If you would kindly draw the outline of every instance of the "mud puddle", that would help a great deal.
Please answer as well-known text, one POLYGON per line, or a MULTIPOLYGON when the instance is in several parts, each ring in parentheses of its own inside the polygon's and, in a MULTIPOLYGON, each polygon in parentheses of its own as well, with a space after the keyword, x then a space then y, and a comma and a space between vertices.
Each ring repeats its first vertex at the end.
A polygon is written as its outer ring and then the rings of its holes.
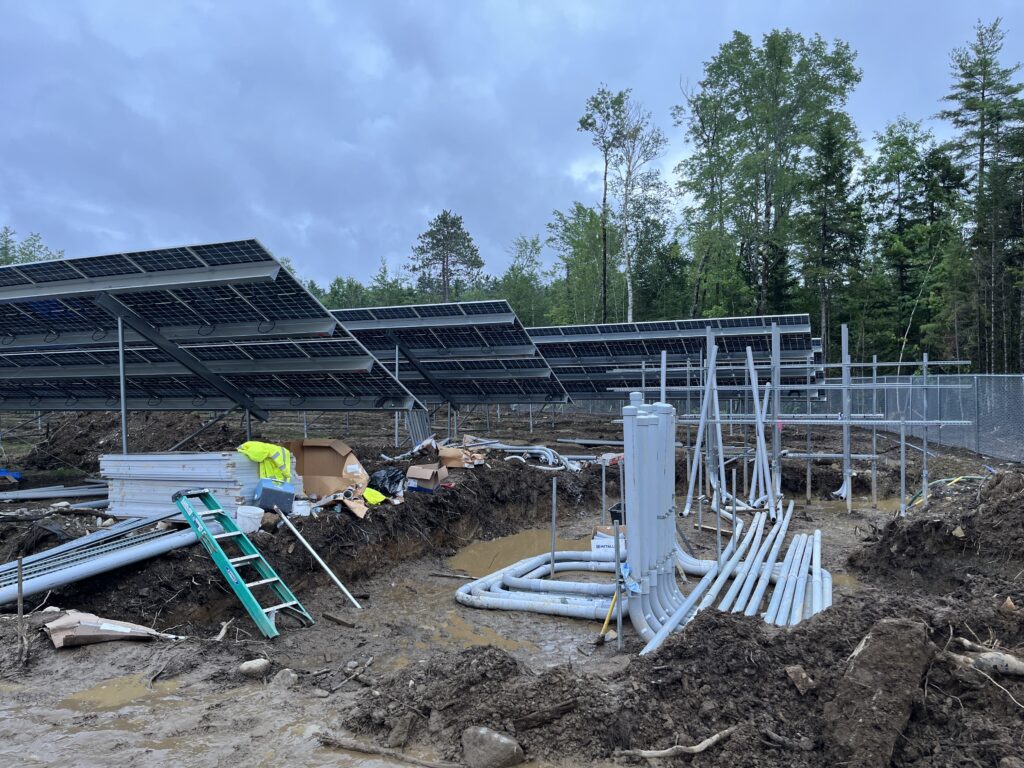
MULTIPOLYGON (((447 560, 447 565, 454 570, 479 578, 526 558, 549 552, 551 547, 551 529, 528 529, 512 535, 484 541, 475 541, 447 560)), ((590 537, 574 538, 558 536, 556 540, 556 548, 561 551, 581 551, 590 549, 590 537)))

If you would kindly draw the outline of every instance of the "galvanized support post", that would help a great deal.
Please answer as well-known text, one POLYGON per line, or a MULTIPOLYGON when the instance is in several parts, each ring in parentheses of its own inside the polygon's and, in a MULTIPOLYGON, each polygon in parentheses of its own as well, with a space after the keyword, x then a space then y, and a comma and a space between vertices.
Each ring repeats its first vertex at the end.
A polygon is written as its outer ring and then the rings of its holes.
POLYGON ((307 412, 303 410, 302 414, 303 420, 303 435, 304 439, 308 438, 308 427, 307 412))
POLYGON ((646 361, 641 361, 641 391, 644 397, 644 402, 647 402, 646 391, 646 361))
MULTIPOLYGON (((394 447, 398 448, 400 444, 399 429, 399 415, 397 409, 394 414, 394 447)), ((399 377, 399 348, 396 344, 394 358, 394 375, 397 380, 399 377)))
POLYGON ((528 404, 528 425, 529 433, 532 434, 534 430, 533 418, 532 403, 528 404))
POLYGON ((251 411, 245 410, 245 423, 246 439, 247 441, 252 439, 251 415, 251 411))
POLYGON ((772 458, 773 462, 771 482, 776 495, 781 494, 781 433, 780 429, 781 419, 781 336, 778 324, 772 322, 771 335, 771 365, 772 395, 772 458))
POLYGON ((973 380, 975 396, 975 449, 976 453, 981 454, 980 425, 980 398, 979 379, 978 375, 974 375, 973 380))
POLYGON ((666 390, 667 386, 667 351, 662 349, 661 354, 660 389, 660 398, 659 402, 663 403, 667 402, 666 390))
MULTIPOLYGON (((621 650, 623 645, 622 632, 623 602, 624 600, 622 592, 621 575, 621 565, 619 516, 615 516, 612 521, 613 523, 613 528, 615 564, 615 600, 617 608, 616 615, 617 649, 621 650)), ((621 516, 621 504, 619 514, 621 516)))
MULTIPOLYGON (((811 426, 809 424, 806 429, 806 451, 807 455, 806 464, 805 491, 805 501, 809 505, 811 501, 812 492, 811 488, 812 484, 812 461, 811 457, 812 449, 812 445, 811 426)), ((808 358, 808 368, 806 378, 808 388, 806 394, 806 410, 808 418, 810 418, 812 406, 811 405, 810 388, 812 375, 811 370, 813 366, 813 355, 808 358)))
POLYGON ((928 400, 928 354, 926 351, 923 355, 923 375, 922 384, 923 412, 922 416, 925 421, 923 428, 922 461, 922 503, 927 505, 928 501, 929 485, 928 454, 928 428, 927 421, 929 417, 928 400))
POLYGON ((601 502, 600 517, 601 525, 605 525, 606 520, 607 508, 606 483, 606 478, 607 460, 603 455, 600 460, 601 470, 601 502))
POLYGON ((125 357, 124 324, 122 317, 118 316, 117 321, 118 355, 118 368, 120 395, 121 435, 122 451, 123 455, 128 455, 128 426, 125 357))
POLYGON ((899 512, 900 516, 906 516, 907 511, 906 504, 906 442, 905 419, 905 414, 901 413, 900 426, 900 489, 899 512))
POLYGON ((487 433, 489 434, 491 430, 490 413, 489 408, 489 404, 484 404, 485 412, 485 428, 487 433))
POLYGON ((847 512, 852 512, 852 498, 853 494, 851 456, 851 434, 850 423, 852 416, 850 380, 849 334, 847 324, 842 324, 841 329, 842 380, 843 389, 842 393, 843 474, 844 480, 847 512))
MULTIPOLYGON (((749 474, 749 460, 748 453, 749 445, 747 424, 742 424, 741 428, 743 439, 743 487, 745 496, 749 496, 750 491, 749 474)), ((744 372, 743 413, 745 417, 748 412, 748 392, 750 384, 750 376, 749 372, 745 367, 744 372)))
POLYGON ((557 518, 557 476, 552 476, 551 507, 551 571, 549 575, 549 579, 555 579, 555 556, 557 540, 556 532, 557 518))
MULTIPOLYGON (((872 504, 872 508, 877 510, 877 427, 873 425, 872 430, 871 486, 872 504)), ((872 362, 872 418, 877 418, 877 355, 873 355, 872 362)))

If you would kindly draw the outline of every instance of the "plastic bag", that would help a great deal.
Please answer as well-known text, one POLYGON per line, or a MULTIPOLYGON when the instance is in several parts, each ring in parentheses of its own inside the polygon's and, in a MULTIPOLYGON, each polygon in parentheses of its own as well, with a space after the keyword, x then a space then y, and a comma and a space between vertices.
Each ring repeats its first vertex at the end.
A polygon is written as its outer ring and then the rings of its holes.
POLYGON ((368 487, 373 489, 381 493, 386 497, 390 498, 404 496, 406 477, 404 470, 397 468, 388 468, 379 470, 371 474, 368 485, 368 487))

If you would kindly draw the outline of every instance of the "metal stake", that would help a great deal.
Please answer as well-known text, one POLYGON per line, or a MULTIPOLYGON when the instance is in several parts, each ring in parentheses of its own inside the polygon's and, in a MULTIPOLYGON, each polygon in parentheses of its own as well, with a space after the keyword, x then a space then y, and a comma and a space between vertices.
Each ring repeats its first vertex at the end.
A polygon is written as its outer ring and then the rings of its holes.
POLYGON ((551 571, 549 575, 549 579, 555 579, 555 563, 556 541, 557 507, 557 476, 552 476, 552 483, 551 512, 551 571))
MULTIPOLYGON (((923 504, 928 505, 929 483, 928 458, 928 428, 927 423, 923 426, 922 445, 922 496, 923 504)), ((929 419, 928 406, 928 354, 926 351, 923 355, 923 373, 922 384, 923 411, 922 415, 925 420, 929 419)))
POLYGON ((899 513, 901 517, 905 517, 907 512, 906 503, 906 447, 905 416, 901 414, 900 431, 900 496, 899 513))
MULTIPOLYGON (((398 448, 400 443, 399 428, 399 415, 397 409, 394 413, 394 447, 398 448)), ((396 380, 399 378, 399 348, 396 344, 394 358, 394 373, 396 380)))
POLYGON ((126 382, 124 326, 122 317, 117 316, 118 359, 120 395, 121 430, 122 454, 128 455, 128 428, 126 382))
POLYGON ((601 524, 604 525, 607 508, 606 493, 606 466, 607 468, 606 458, 602 456, 601 459, 601 505, 600 516, 601 524))
POLYGON ((850 366, 848 326, 844 323, 841 327, 842 379, 843 388, 842 392, 843 434, 843 472, 846 494, 846 505, 848 513, 852 512, 852 500, 853 492, 852 483, 851 448, 850 443, 851 437, 849 421, 852 417, 850 386, 850 366))
MULTIPOLYGON (((872 425, 872 446, 871 479, 872 509, 877 509, 877 428, 872 425)), ((877 414, 877 355, 873 355, 872 362, 872 415, 877 414)))

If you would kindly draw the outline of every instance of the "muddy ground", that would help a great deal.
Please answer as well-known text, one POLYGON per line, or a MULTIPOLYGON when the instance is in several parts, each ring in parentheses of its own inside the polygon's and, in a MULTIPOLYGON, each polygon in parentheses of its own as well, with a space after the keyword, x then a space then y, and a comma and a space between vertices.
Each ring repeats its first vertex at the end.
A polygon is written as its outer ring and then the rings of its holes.
MULTIPOLYGON (((815 463, 812 505, 797 507, 795 531, 824 530, 824 561, 836 580, 835 606, 792 630, 771 629, 758 620, 707 612, 650 658, 637 658, 638 640, 627 630, 625 651, 593 643, 598 625, 549 617, 467 609, 451 598, 463 575, 482 575, 549 546, 550 475, 492 458, 487 467, 453 472, 454 487, 436 496, 409 494, 405 505, 375 512, 362 522, 343 514, 304 521, 302 530, 365 606, 355 612, 287 532, 259 534, 254 540, 319 621, 312 628, 288 628, 274 642, 261 639, 207 557, 193 548, 87 581, 28 604, 82 609, 189 637, 147 644, 112 643, 57 652, 37 630, 44 614, 31 614, 31 656, 24 667, 16 659, 16 619, 0 615, 0 765, 216 765, 241 761, 256 765, 392 765, 318 746, 317 731, 337 732, 384 745, 408 725, 407 751, 420 757, 460 759, 459 735, 466 725, 487 725, 513 734, 537 764, 568 765, 621 763, 616 750, 691 744, 733 725, 732 737, 694 757, 676 760, 697 766, 854 765, 842 721, 828 706, 843 697, 849 657, 880 618, 897 617, 924 623, 929 661, 926 672, 899 684, 909 713, 887 766, 997 765, 1001 759, 1024 754, 1021 723, 1024 683, 1000 676, 1001 689, 975 672, 958 668, 940 654, 954 636, 1018 651, 1024 643, 1024 616, 1004 604, 1023 606, 1024 475, 1012 473, 993 480, 936 487, 930 504, 893 523, 891 497, 872 510, 869 485, 856 484, 853 515, 843 504, 822 500, 834 483, 833 462, 815 463), (258 656, 299 674, 294 687, 245 679, 235 670, 240 662, 258 656), (564 714, 526 728, 522 717, 560 702, 573 702, 564 714), (784 669, 801 664, 815 687, 801 696, 784 669), (223 640, 211 639, 230 621, 223 640)), ((559 478, 559 547, 585 547, 600 512, 600 471, 592 467, 559 478)), ((370 470, 384 465, 378 454, 392 451, 390 421, 351 416, 346 433, 342 416, 306 427, 310 436, 346 437, 370 470)), ((533 435, 504 413, 501 429, 492 411, 491 434, 554 444, 555 437, 618 437, 618 426, 582 415, 553 428, 537 418, 533 435)), ((0 553, 51 545, 58 537, 23 540, 39 524, 61 523, 76 535, 97 523, 94 517, 52 514, 33 522, 0 524, 0 553)), ((983 472, 988 459, 941 449, 930 465, 933 478, 983 472)), ((714 534, 683 528, 701 554, 714 553, 714 534)), ((301 423, 270 423, 259 434, 272 437, 301 434, 301 423)), ((823 429, 813 437, 818 451, 839 440, 823 429)), ((593 453, 603 448, 563 445, 563 452, 593 453)), ((617 472, 608 473, 608 495, 617 498, 617 472)), ((787 485, 799 501, 804 496, 794 477, 787 485)), ((469 416, 459 428, 484 433, 469 416)), ((25 505, 29 516, 47 511, 25 505)), ((882 670, 896 681, 899 669, 882 670)))

